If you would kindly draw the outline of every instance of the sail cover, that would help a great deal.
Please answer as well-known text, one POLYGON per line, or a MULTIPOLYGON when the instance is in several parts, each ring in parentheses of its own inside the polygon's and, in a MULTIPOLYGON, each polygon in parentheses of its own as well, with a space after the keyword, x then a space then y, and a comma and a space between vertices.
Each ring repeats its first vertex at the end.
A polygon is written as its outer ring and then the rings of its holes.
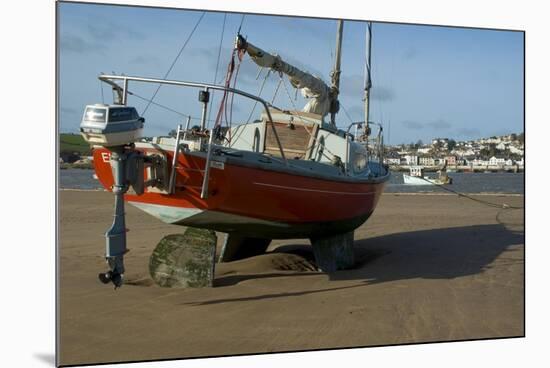
POLYGON ((238 47, 247 51, 252 59, 258 66, 270 68, 278 72, 282 72, 288 76, 291 84, 296 88, 300 89, 303 96, 310 99, 310 100, 303 109, 304 112, 314 113, 323 116, 329 112, 331 103, 330 96, 330 88, 321 79, 303 71, 283 61, 279 55, 268 53, 240 38, 237 42, 238 47))

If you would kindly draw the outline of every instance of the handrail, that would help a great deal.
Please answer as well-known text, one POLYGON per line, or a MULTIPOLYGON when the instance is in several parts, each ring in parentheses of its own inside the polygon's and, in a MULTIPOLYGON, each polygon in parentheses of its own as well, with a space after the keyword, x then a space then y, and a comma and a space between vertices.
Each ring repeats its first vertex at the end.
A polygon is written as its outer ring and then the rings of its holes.
POLYGON ((273 132, 280 150, 281 155, 286 165, 288 164, 281 144, 272 119, 269 109, 270 108, 280 111, 285 111, 283 110, 257 96, 238 89, 214 84, 193 82, 161 79, 121 75, 112 75, 102 74, 97 78, 117 89, 118 92, 122 91, 122 102, 127 103, 128 81, 134 81, 148 83, 155 83, 206 89, 225 91, 243 96, 261 103, 264 107, 272 127, 273 132), (114 82, 113 80, 119 80, 123 81, 123 87, 114 82))
MULTIPOLYGON (((138 77, 133 76, 101 74, 98 79, 124 92, 124 88, 112 81, 113 80, 131 81, 135 81, 147 83, 155 83, 189 87, 207 89, 205 88, 224 91, 238 94, 262 103, 267 111, 269 107, 270 107, 280 111, 284 111, 259 97, 241 90, 214 84, 193 82, 161 79, 138 77)), ((126 82, 124 86, 128 86, 126 82)))
MULTIPOLYGON (((219 90, 237 94, 256 101, 263 105, 269 120, 272 130, 277 142, 284 164, 288 167, 288 161, 285 156, 283 148, 275 128, 274 123, 269 108, 273 108, 279 111, 284 111, 259 97, 235 88, 212 84, 172 80, 149 78, 121 75, 111 75, 101 74, 97 79, 112 86, 117 92, 121 104, 126 105, 128 92, 128 82, 132 81, 148 83, 163 84, 196 88, 200 88, 207 91, 211 90, 219 90), (122 87, 113 80, 121 80, 123 84, 122 87)), ((212 150, 211 148, 212 144, 213 132, 210 132, 205 168, 205 175, 201 191, 201 198, 206 199, 208 196, 208 182, 210 167, 211 154, 212 150)))

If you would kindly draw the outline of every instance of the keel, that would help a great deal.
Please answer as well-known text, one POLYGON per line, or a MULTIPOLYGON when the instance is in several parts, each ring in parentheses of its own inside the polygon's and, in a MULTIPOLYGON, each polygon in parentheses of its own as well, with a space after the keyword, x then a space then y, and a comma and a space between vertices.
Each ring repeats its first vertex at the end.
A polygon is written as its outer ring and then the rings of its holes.
POLYGON ((218 262, 229 262, 259 255, 265 253, 272 239, 246 237, 235 233, 225 234, 224 244, 218 262))
POLYGON ((313 249, 316 262, 318 267, 321 271, 329 273, 334 271, 348 269, 353 267, 355 263, 354 250, 354 231, 345 233, 323 237, 310 239, 313 249))

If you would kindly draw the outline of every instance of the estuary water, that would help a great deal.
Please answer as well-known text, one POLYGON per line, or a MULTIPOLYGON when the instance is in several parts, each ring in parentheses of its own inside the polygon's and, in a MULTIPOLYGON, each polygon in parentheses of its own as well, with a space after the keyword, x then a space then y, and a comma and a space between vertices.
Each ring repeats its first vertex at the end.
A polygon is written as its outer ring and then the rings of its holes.
MULTIPOLYGON (((464 193, 503 193, 524 194, 524 173, 447 173, 453 180, 453 184, 445 187, 454 191, 464 193)), ((63 189, 70 189, 93 190, 103 189, 99 181, 93 178, 94 171, 86 169, 67 169, 59 171, 59 187, 63 189)), ((434 185, 422 185, 420 186, 404 184, 402 173, 393 171, 390 180, 386 187, 385 192, 392 193, 411 193, 434 192, 445 192, 445 190, 434 185)), ((435 177, 436 173, 429 173, 428 177, 435 177)))
MULTIPOLYGON (((445 185, 444 187, 456 192, 465 193, 503 193, 524 194, 525 190, 524 185, 524 173, 447 173, 453 179, 451 185, 445 185)), ((403 174, 399 172, 392 172, 390 180, 386 187, 385 192, 401 193, 410 192, 446 192, 445 190, 435 185, 406 185, 403 181, 403 174)), ((437 173, 428 173, 427 176, 433 178, 437 177, 437 173)))

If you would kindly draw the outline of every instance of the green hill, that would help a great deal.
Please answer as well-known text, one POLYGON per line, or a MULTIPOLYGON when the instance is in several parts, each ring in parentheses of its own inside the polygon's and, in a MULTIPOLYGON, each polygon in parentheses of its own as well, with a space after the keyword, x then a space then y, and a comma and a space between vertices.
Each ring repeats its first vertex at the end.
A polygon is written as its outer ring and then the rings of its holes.
POLYGON ((64 133, 60 133, 60 143, 59 152, 61 153, 65 152, 69 153, 78 152, 82 156, 87 156, 91 155, 91 149, 90 145, 86 142, 80 134, 64 133))

